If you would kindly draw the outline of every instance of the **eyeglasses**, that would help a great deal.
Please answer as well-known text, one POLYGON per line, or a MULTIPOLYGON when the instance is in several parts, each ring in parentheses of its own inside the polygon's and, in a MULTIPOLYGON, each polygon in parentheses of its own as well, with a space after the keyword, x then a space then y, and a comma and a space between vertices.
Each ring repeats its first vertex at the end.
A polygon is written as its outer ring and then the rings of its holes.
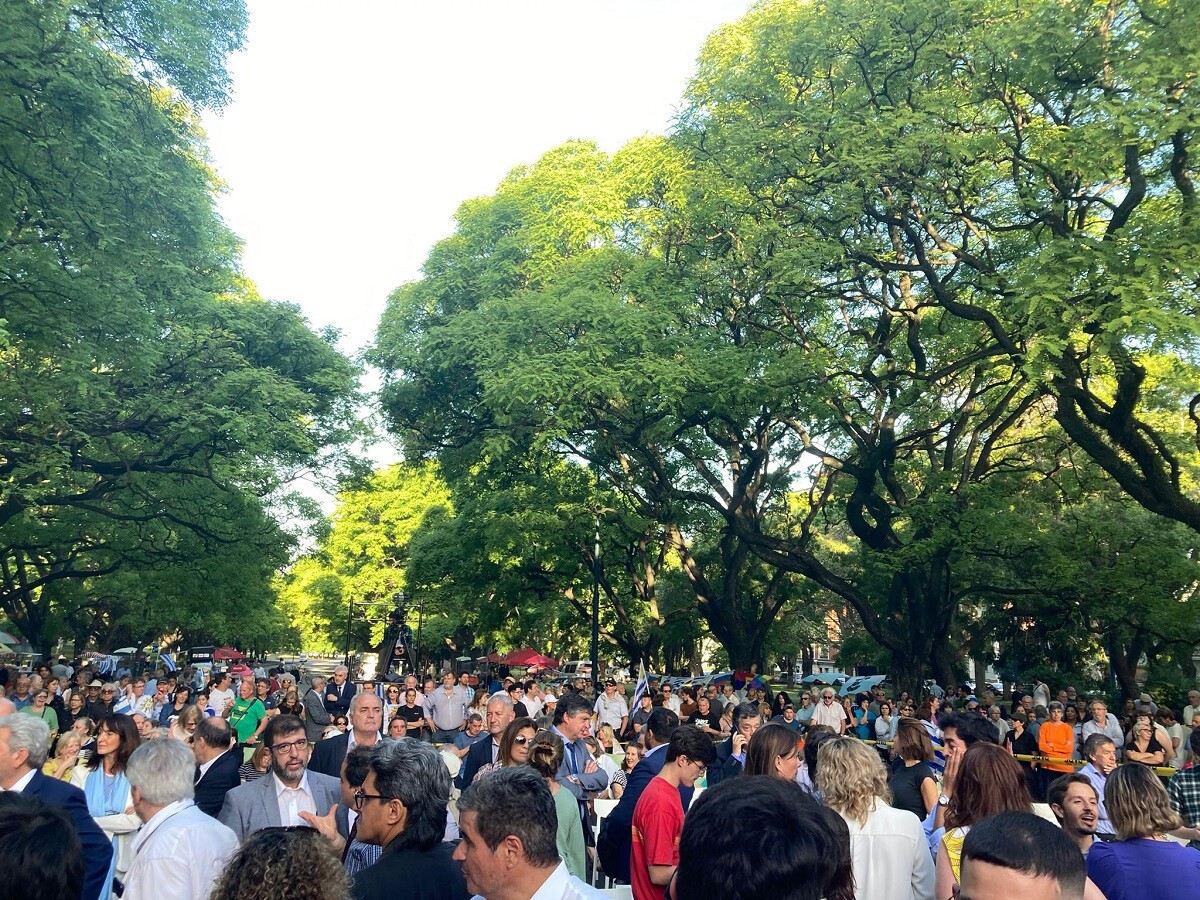
POLYGON ((288 755, 293 751, 301 752, 309 746, 309 742, 305 739, 286 743, 276 743, 271 746, 271 750, 282 755, 288 755))
POLYGON ((102 691, 101 690, 102 695, 111 695, 115 693, 113 690, 107 689, 102 691))
POLYGON ((352 794, 354 806, 357 811, 361 811, 366 800, 391 800, 383 795, 373 795, 365 793, 363 790, 359 789, 352 794))
POLYGON ((524 745, 532 741, 532 737, 526 736, 519 736, 514 738, 514 744, 520 745, 524 745))

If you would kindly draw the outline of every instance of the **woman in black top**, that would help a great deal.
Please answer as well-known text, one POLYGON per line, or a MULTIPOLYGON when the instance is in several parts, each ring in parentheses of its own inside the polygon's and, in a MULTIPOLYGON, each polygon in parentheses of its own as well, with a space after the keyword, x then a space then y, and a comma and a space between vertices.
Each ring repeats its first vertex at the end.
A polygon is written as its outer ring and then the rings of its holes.
POLYGON ((407 724, 409 734, 415 737, 419 734, 423 725, 424 715, 424 708, 416 703, 416 689, 408 688, 405 693, 405 702, 397 708, 395 717, 403 719, 407 724))
POLYGON ((910 811, 923 821, 937 801, 938 789, 934 773, 927 763, 934 758, 933 746, 928 733, 918 720, 903 717, 898 723, 892 751, 892 775, 888 783, 893 795, 892 807, 910 811))
MULTIPOLYGON (((1012 727, 1005 737, 1005 746, 1013 754, 1039 756, 1040 752, 1037 739, 1033 732, 1026 729, 1027 717, 1025 713, 1019 710, 1012 715, 1012 727)), ((1040 796, 1041 790, 1041 784, 1031 763, 1024 761, 1019 761, 1025 772, 1027 784, 1034 798, 1040 796)))
POLYGON ((787 706, 792 705, 789 695, 783 691, 778 691, 775 697, 772 708, 772 718, 776 716, 782 716, 784 711, 787 706))

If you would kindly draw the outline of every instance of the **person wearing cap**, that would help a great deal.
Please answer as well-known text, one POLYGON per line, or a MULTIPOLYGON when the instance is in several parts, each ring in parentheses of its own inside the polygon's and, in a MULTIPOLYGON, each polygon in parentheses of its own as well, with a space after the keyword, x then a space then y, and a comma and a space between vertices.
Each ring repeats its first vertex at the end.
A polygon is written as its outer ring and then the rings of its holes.
POLYGON ((615 734, 623 734, 628 723, 629 709, 624 696, 618 694, 615 680, 608 678, 604 684, 604 691, 597 699, 593 708, 593 734, 597 731, 600 726, 607 724, 612 728, 615 734))
POLYGON ((94 678, 86 685, 86 690, 84 711, 88 718, 97 721, 108 713, 108 709, 101 700, 101 691, 104 685, 98 678, 94 678))

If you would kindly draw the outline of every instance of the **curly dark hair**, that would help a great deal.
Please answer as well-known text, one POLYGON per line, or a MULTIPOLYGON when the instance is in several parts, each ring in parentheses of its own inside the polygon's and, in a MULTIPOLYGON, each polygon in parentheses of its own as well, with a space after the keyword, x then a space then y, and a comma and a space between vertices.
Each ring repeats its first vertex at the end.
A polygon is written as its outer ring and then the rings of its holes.
POLYGON ((230 861, 212 893, 210 900, 350 900, 349 881, 330 841, 314 829, 303 826, 266 827, 248 837, 230 861))

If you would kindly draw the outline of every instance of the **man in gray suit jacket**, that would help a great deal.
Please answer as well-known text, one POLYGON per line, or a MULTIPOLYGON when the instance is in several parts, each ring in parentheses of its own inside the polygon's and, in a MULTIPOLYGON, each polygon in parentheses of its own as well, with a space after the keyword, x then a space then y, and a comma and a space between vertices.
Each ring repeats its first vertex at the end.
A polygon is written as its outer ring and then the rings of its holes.
POLYGON ((305 695, 303 701, 305 716, 305 728, 307 739, 314 743, 324 738, 324 729, 332 722, 332 717, 325 708, 323 696, 326 678, 320 675, 314 675, 312 679, 312 687, 305 695))
POLYGON ((271 749, 271 774, 232 789, 227 794, 218 819, 236 833, 240 841, 262 828, 306 824, 299 814, 306 811, 321 817, 328 815, 333 805, 341 802, 340 779, 307 770, 309 747, 303 722, 297 716, 281 715, 272 719, 262 734, 264 744, 271 749))
POLYGON ((562 738, 564 745, 564 758, 556 780, 582 802, 588 799, 588 794, 603 791, 608 786, 608 776, 592 758, 586 744, 582 738, 585 730, 590 725, 591 705, 580 695, 571 693, 564 696, 557 705, 553 719, 553 730, 562 738))

